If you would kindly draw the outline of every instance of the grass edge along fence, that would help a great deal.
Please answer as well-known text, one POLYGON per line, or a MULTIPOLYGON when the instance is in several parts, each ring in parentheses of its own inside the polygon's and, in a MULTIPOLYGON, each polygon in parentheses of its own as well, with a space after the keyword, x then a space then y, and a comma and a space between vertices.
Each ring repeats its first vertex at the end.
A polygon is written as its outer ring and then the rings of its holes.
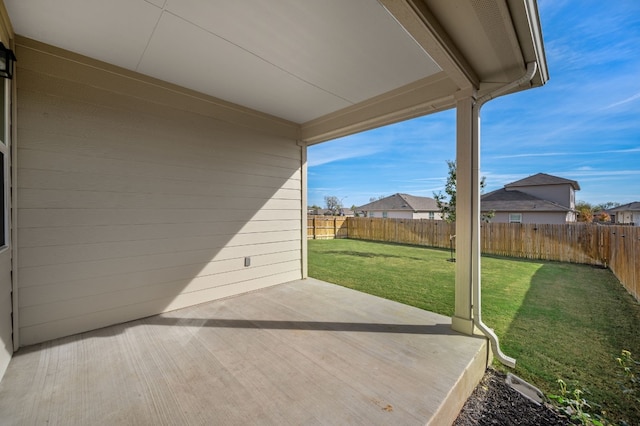
MULTIPOLYGON (((636 300, 640 301, 640 227, 630 226, 582 224, 529 224, 483 223, 481 227, 481 253, 510 257, 586 264, 610 268, 627 290, 636 300)), ((326 217, 308 216, 308 239, 322 239, 345 238, 425 246, 450 249, 451 245, 451 236, 455 235, 455 224, 443 221, 423 219, 362 218, 346 217, 326 217)))

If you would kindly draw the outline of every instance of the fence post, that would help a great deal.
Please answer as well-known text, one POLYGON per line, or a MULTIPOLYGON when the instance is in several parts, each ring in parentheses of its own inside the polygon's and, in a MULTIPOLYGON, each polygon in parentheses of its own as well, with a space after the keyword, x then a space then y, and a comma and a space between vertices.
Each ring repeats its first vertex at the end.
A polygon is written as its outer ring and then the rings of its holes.
POLYGON ((399 219, 395 219, 395 242, 398 243, 398 227, 399 219))
POLYGON ((316 231, 317 227, 317 216, 314 216, 313 221, 313 238, 314 240, 317 239, 317 235, 316 231))

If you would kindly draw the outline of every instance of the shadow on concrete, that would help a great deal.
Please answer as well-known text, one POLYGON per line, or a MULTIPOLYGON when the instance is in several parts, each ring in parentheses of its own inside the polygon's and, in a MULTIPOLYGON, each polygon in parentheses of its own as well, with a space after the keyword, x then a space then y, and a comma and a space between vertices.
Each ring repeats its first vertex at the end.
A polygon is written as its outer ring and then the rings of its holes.
POLYGON ((452 330, 450 324, 436 324, 432 325, 406 324, 366 323, 342 322, 306 321, 247 320, 243 319, 212 319, 190 318, 175 318, 159 316, 155 316, 139 321, 146 324, 169 326, 187 326, 221 328, 254 329, 289 330, 332 331, 359 332, 386 333, 443 335, 461 335, 452 330))

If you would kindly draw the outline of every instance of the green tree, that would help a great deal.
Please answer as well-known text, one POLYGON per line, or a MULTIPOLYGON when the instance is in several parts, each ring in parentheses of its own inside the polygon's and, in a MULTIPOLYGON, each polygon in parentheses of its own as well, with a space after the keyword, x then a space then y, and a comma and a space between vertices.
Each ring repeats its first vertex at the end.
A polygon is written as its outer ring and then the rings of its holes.
POLYGON ((593 210, 593 206, 589 203, 585 201, 577 201, 575 207, 577 214, 577 218, 578 222, 582 222, 591 223, 594 217, 593 210))
POLYGON ((444 220, 448 222, 454 222, 456 218, 456 162, 451 160, 447 160, 448 171, 447 180, 445 186, 445 195, 440 191, 437 193, 433 193, 437 206, 441 213, 444 220))
MULTIPOLYGON (((444 194, 441 191, 433 193, 437 206, 441 213, 444 220, 448 222, 454 222, 456 219, 456 192, 457 166, 455 161, 447 160, 448 172, 447 180, 445 185, 444 194)), ((495 211, 482 214, 482 220, 488 222, 491 218, 495 216, 495 211)), ((484 175, 480 182, 480 187, 483 191, 487 183, 484 175)))
POLYGON ((622 205, 618 202, 615 202, 610 201, 603 203, 593 206, 593 210, 594 212, 598 211, 607 210, 622 205))
POLYGON ((325 196, 324 198, 326 209, 331 211, 333 215, 337 215, 337 214, 342 207, 342 205, 341 201, 338 197, 334 196, 325 196))
POLYGON ((611 201, 599 204, 593 205, 591 203, 584 201, 577 201, 575 207, 577 215, 577 221, 582 222, 591 223, 595 221, 600 222, 611 222, 611 217, 604 211, 621 205, 620 203, 611 201))

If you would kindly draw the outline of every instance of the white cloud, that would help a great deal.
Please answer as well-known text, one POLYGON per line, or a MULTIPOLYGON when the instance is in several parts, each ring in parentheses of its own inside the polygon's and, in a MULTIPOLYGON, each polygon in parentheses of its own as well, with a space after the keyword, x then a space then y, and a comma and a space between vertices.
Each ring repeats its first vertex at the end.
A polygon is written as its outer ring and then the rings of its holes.
POLYGON ((581 170, 577 170, 573 170, 565 173, 571 175, 575 178, 580 177, 584 178, 593 177, 607 177, 611 178, 618 177, 627 177, 633 175, 640 175, 640 170, 581 170))
POLYGON ((507 159, 516 158, 539 157, 569 156, 576 156, 610 154, 620 154, 640 152, 640 146, 635 148, 593 151, 579 151, 581 150, 562 152, 549 152, 527 153, 494 156, 492 155, 485 155, 493 159, 507 159))
POLYGON ((384 147, 378 145, 346 144, 346 143, 342 146, 335 144, 331 144, 327 143, 326 145, 313 146, 309 148, 308 155, 308 167, 313 167, 344 160, 355 158, 360 158, 373 155, 378 153, 384 151, 384 147))
POLYGON ((617 102, 608 105, 604 107, 602 108, 604 109, 609 109, 632 102, 636 100, 640 99, 640 92, 627 98, 617 102))

